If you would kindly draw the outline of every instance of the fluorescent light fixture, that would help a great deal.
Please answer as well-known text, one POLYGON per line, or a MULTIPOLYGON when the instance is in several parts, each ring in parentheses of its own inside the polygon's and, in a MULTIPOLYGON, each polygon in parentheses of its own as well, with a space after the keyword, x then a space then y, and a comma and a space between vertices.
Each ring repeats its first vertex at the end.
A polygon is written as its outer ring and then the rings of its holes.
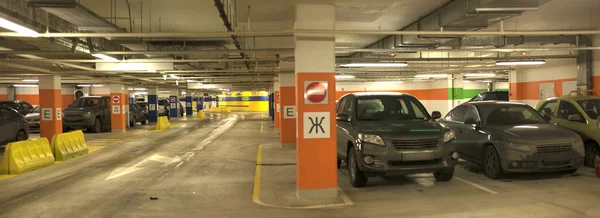
POLYGON ((493 81, 490 80, 484 80, 480 82, 489 83, 493 81))
POLYGON ((339 66, 346 67, 406 67, 407 65, 407 63, 351 63, 347 64, 343 64, 339 66))
POLYGON ((448 77, 448 74, 418 74, 413 77, 417 78, 444 78, 448 77))
POLYGON ((77 87, 89 87, 92 85, 77 85, 77 87))
POLYGON ((387 84, 401 84, 405 82, 403 81, 396 81, 391 80, 387 81, 377 81, 374 83, 387 84))
POLYGON ((203 83, 199 82, 198 81, 197 85, 203 85, 203 83))
POLYGON ((170 74, 169 77, 173 78, 174 79, 179 79, 179 77, 175 75, 170 74))
POLYGON ((463 83, 469 83, 473 81, 467 80, 463 80, 463 83))
POLYGON ((148 69, 147 72, 151 73, 155 73, 158 71, 153 69, 148 69))
POLYGON ((177 79, 176 81, 176 85, 179 85, 179 81, 177 79))
POLYGON ((186 80, 186 82, 190 83, 194 82, 194 80, 186 80))
POLYGON ((165 74, 163 74, 163 80, 166 80, 167 79, 167 75, 165 74))
POLYGON ((149 93, 147 92, 135 92, 134 95, 146 95, 149 93))
POLYGON ((12 86, 17 87, 38 87, 38 85, 36 84, 15 84, 12 86))
POLYGON ((104 85, 100 84, 96 84, 91 86, 95 87, 104 87, 104 85))
POLYGON ((497 61, 495 65, 502 66, 522 65, 542 65, 546 63, 544 60, 527 60, 523 61, 497 61))
POLYGON ((37 79, 24 79, 21 81, 26 82, 39 82, 39 80, 37 79))
POLYGON ((357 76, 351 75, 335 75, 335 78, 338 79, 352 79, 356 77, 357 76))
POLYGON ((92 54, 92 56, 93 56, 100 59, 110 61, 118 61, 118 59, 102 54, 92 54))
POLYGON ((475 8, 475 11, 480 12, 501 12, 520 11, 536 11, 539 9, 536 7, 499 7, 497 8, 475 8))
POLYGON ((11 30, 18 33, 22 34, 24 36, 35 37, 39 37, 40 34, 33 30, 22 26, 18 24, 12 22, 2 18, 0 18, 0 27, 11 30))
POLYGON ((164 91, 157 91, 160 93, 170 93, 170 91, 166 91, 162 90, 164 91))
POLYGON ((464 76, 471 77, 489 77, 496 76, 496 74, 492 73, 472 73, 468 74, 464 74, 464 76))

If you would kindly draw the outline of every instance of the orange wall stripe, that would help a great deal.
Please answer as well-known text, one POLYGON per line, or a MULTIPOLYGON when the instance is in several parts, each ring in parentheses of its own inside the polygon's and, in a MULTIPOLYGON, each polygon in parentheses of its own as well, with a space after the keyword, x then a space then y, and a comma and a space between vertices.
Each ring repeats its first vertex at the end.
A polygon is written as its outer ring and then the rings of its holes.
POLYGON ((66 108, 74 101, 75 97, 73 94, 63 94, 62 97, 62 108, 64 109, 66 108))
POLYGON ((510 100, 540 100, 540 84, 545 83, 555 83, 555 91, 554 96, 562 96, 562 90, 563 92, 562 84, 563 82, 576 81, 575 77, 570 79, 550 80, 527 82, 510 83, 510 100))
POLYGON ((336 131, 335 108, 336 93, 334 73, 296 73, 296 85, 297 89, 296 96, 298 132, 297 145, 297 186, 299 190, 334 188, 338 186, 337 182, 336 151, 336 131), (305 139, 303 134, 304 118, 303 112, 330 112, 330 126, 329 130, 330 138, 305 139), (328 104, 304 104, 304 81, 328 81, 328 104))
POLYGON ((414 90, 380 90, 358 91, 336 91, 336 100, 339 100, 343 95, 351 93, 366 92, 394 92, 405 93, 413 95, 415 97, 420 100, 448 100, 448 88, 440 88, 436 89, 432 89, 414 90))
POLYGON ((20 100, 25 101, 33 105, 39 105, 40 101, 38 100, 40 99, 38 94, 16 94, 15 96, 16 100, 20 100))
POLYGON ((595 76, 592 78, 593 84, 593 88, 595 91, 595 96, 600 96, 600 76, 595 76))
POLYGON ((6 94, 0 94, 0 100, 8 100, 8 95, 6 94))

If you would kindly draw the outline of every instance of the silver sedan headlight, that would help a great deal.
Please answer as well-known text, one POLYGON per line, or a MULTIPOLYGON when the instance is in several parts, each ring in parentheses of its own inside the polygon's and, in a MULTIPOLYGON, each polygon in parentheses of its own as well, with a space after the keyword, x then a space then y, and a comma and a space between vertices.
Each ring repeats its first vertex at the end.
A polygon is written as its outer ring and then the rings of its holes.
POLYGON ((381 146, 385 146, 385 142, 383 140, 380 136, 371 134, 367 134, 359 133, 358 136, 359 140, 361 140, 361 142, 371 143, 372 144, 381 146))
POLYGON ((455 132, 451 130, 447 132, 446 132, 443 137, 443 142, 446 143, 451 141, 455 139, 456 137, 455 132))
POLYGON ((584 152, 585 154, 585 147, 583 141, 581 139, 577 139, 572 145, 572 149, 578 152, 583 154, 584 152))
POLYGON ((508 144, 508 148, 515 150, 521 151, 528 152, 532 150, 530 146, 526 144, 512 143, 512 142, 508 144))

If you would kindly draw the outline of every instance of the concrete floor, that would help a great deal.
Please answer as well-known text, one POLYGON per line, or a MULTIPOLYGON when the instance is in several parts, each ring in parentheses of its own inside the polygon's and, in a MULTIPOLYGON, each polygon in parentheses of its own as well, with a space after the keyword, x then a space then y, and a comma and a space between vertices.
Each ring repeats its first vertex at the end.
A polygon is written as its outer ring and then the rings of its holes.
POLYGON ((367 187, 360 189, 353 188, 349 183, 346 170, 339 170, 339 186, 350 205, 316 209, 283 209, 278 207, 295 205, 299 200, 290 197, 294 190, 295 160, 294 148, 278 146, 277 132, 273 129, 272 124, 263 113, 234 113, 229 115, 219 115, 203 120, 193 119, 174 121, 175 128, 160 132, 133 130, 127 134, 117 133, 99 134, 88 139, 88 143, 107 146, 105 149, 71 160, 19 176, 0 181, 0 217, 393 217, 600 217, 600 179, 593 176, 592 168, 583 168, 574 175, 546 174, 514 175, 504 180, 496 181, 488 179, 469 164, 463 162, 456 170, 455 178, 450 182, 436 183, 430 173, 391 178, 373 178, 367 187), (260 199, 271 206, 258 205, 253 200, 257 151, 259 145, 263 148, 260 188, 260 199))

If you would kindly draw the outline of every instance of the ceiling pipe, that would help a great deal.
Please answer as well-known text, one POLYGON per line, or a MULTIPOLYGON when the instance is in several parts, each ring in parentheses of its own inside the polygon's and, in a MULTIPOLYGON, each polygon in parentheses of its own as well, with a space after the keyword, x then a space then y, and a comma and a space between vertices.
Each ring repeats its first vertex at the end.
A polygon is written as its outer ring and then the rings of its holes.
MULTIPOLYGON (((142 33, 114 33, 110 32, 100 33, 40 33, 38 38, 57 38, 61 37, 74 38, 96 37, 103 38, 140 38, 144 37, 161 38, 201 38, 230 37, 231 35, 260 37, 265 36, 293 36, 296 34, 318 34, 329 35, 333 34, 340 35, 420 35, 425 36, 429 35, 436 36, 442 36, 446 35, 451 36, 461 35, 468 36, 503 36, 507 35, 514 36, 537 36, 560 35, 600 35, 600 30, 573 30, 551 31, 459 31, 381 31, 359 30, 323 30, 301 29, 293 30, 256 31, 209 32, 164 32, 142 33)), ((0 32, 0 37, 28 37, 16 32, 0 32)))
MULTIPOLYGON (((219 0, 214 0, 215 4, 215 6, 219 12, 219 14, 228 32, 233 32, 234 30, 226 12, 223 3, 219 0)), ((241 45, 238 39, 238 35, 232 34, 230 36, 235 46, 238 50, 241 49, 241 45)), ((246 65, 247 69, 250 69, 250 66, 248 62, 244 62, 245 66, 246 65)), ((246 56, 244 52, 239 53, 242 58, 245 58, 246 56)))
POLYGON ((448 61, 482 61, 505 60, 510 60, 533 59, 561 59, 576 58, 576 55, 548 55, 546 56, 519 56, 497 57, 466 57, 444 58, 336 58, 337 61, 371 61, 375 62, 380 61, 424 61, 444 61, 445 63, 448 61))
MULTIPOLYGON (((265 58, 263 59, 247 59, 243 60, 239 59, 195 59, 179 60, 157 59, 145 59, 123 60, 118 60, 114 61, 110 60, 105 60, 97 59, 93 60, 83 59, 43 59, 49 61, 58 61, 68 63, 186 63, 190 62, 201 63, 227 62, 239 62, 244 61, 263 62, 268 61, 289 60, 293 60, 293 58, 265 58)), ((27 59, 5 59, 5 60, 17 62, 40 62, 43 60, 27 59)))

